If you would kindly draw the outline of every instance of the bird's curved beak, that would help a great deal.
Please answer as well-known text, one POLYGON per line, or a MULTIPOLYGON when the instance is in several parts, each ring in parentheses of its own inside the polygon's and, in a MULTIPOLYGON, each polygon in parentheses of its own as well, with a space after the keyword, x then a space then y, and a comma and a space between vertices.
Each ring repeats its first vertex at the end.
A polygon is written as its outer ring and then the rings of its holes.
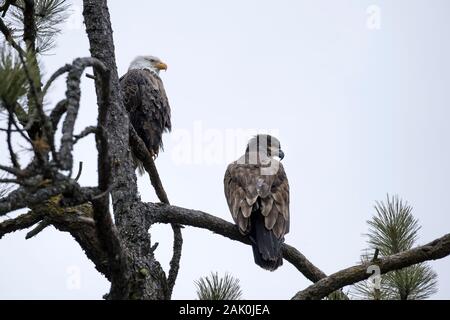
POLYGON ((166 64, 162 62, 157 62, 159 63, 155 64, 155 67, 159 70, 167 70, 167 66, 168 68, 167 64, 166 64))
POLYGON ((285 156, 284 152, 280 149, 279 152, 279 156, 280 160, 284 160, 283 159, 285 156))

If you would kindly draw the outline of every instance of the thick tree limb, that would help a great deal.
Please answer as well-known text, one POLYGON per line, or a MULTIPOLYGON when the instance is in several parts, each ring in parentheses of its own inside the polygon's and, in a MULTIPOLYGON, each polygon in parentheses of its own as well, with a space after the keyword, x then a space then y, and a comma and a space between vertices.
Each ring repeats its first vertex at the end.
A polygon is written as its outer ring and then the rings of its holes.
POLYGON ((61 183, 38 189, 34 191, 22 187, 18 189, 13 191, 7 196, 1 199, 0 200, 0 216, 16 210, 37 205, 47 200, 52 197, 72 189, 72 185, 66 182, 61 182, 61 183))
POLYGON ((7 179, 1 178, 0 180, 0 184, 21 184, 19 180, 15 179, 7 179))
MULTIPOLYGON (((107 298, 114 299, 165 299, 167 291, 167 283, 164 272, 160 265, 156 260, 151 249, 151 238, 148 230, 149 226, 145 218, 145 208, 141 205, 136 180, 135 169, 131 158, 129 144, 129 122, 128 115, 122 101, 116 62, 113 36, 109 12, 106 0, 83 0, 83 14, 90 46, 91 55, 105 64, 110 71, 110 103, 108 108, 106 125, 103 129, 107 131, 108 155, 111 162, 111 175, 113 188, 111 192, 115 221, 118 231, 129 256, 130 266, 130 278, 127 284, 123 285, 113 279, 110 293, 107 298)), ((94 70, 95 80, 98 102, 100 106, 102 99, 102 84, 98 72, 94 70)))
POLYGON ((0 239, 6 234, 25 229, 30 227, 42 220, 42 216, 32 211, 21 215, 16 218, 7 220, 0 223, 0 239))
MULTIPOLYGON (((138 135, 132 125, 130 128, 130 144, 133 151, 142 162, 146 171, 149 175, 151 183, 159 199, 162 203, 170 205, 169 200, 164 188, 155 164, 153 159, 141 138, 138 135)), ((183 241, 181 229, 181 226, 177 224, 171 224, 174 238, 173 247, 173 254, 170 263, 170 268, 167 279, 168 285, 168 299, 171 298, 178 274, 182 252, 183 241)))
POLYGON ((65 207, 71 207, 86 203, 95 199, 101 191, 97 188, 86 187, 82 188, 73 180, 64 176, 59 174, 55 178, 54 180, 43 180, 42 176, 39 175, 19 181, 23 186, 11 192, 6 196, 0 199, 0 216, 19 209, 27 208, 31 208, 39 205, 53 197, 59 195, 63 195, 60 201, 60 204, 65 207))
POLYGON ((307 300, 321 299, 336 290, 366 279, 372 275, 367 272, 368 267, 375 264, 380 267, 381 274, 411 266, 423 262, 430 260, 435 260, 443 258, 450 255, 450 233, 425 245, 390 256, 381 258, 375 262, 367 263, 347 268, 322 279, 314 284, 296 294, 292 299, 307 300))
POLYGON ((99 114, 97 127, 88 129, 83 131, 82 135, 86 136, 91 132, 95 132, 96 136, 98 155, 98 185, 100 190, 103 194, 92 201, 93 207, 93 215, 99 240, 106 252, 108 257, 111 278, 114 284, 120 291, 128 286, 129 274, 128 258, 110 214, 109 207, 109 194, 111 190, 112 183, 111 174, 111 162, 108 150, 109 147, 108 142, 107 132, 105 128, 107 124, 107 115, 110 102, 110 73, 106 68, 102 62, 100 69, 96 68, 96 74, 101 75, 101 91, 98 98, 98 104, 99 114))
POLYGON ((79 166, 77 174, 74 179, 74 181, 78 182, 79 178, 80 179, 83 169, 83 163, 81 160, 79 163, 79 166))
POLYGON ((162 203, 169 204, 169 200, 163 186, 156 167, 153 160, 144 143, 138 135, 133 127, 130 127, 130 144, 133 151, 142 162, 146 170, 149 175, 151 183, 154 188, 157 195, 159 199, 162 203))
MULTIPOLYGON (((188 209, 174 206, 151 204, 147 204, 150 223, 174 223, 196 227, 209 230, 233 240, 241 242, 245 244, 250 245, 249 239, 240 233, 235 225, 220 218, 201 211, 188 209)), ((283 248, 283 257, 292 264, 311 281, 315 282, 326 276, 321 270, 316 267, 302 254, 296 249, 284 243, 283 248)))
MULTIPOLYGON (((75 122, 77 118, 80 104, 81 88, 80 90, 81 77, 84 71, 88 67, 95 67, 97 71, 103 75, 102 80, 108 78, 108 74, 109 72, 106 66, 100 61, 94 58, 79 58, 74 60, 70 71, 67 78, 67 89, 66 93, 67 107, 67 112, 65 120, 63 124, 60 153, 60 160, 61 169, 66 170, 71 170, 73 163, 73 156, 72 154, 74 141, 73 136, 75 122)), ((109 86, 108 82, 103 85, 109 86)), ((109 94, 108 90, 105 94, 109 94)))

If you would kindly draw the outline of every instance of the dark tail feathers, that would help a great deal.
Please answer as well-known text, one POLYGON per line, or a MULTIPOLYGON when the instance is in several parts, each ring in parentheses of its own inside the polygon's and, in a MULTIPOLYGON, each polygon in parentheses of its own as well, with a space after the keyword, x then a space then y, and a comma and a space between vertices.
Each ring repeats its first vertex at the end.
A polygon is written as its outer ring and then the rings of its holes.
POLYGON ((258 211, 252 212, 251 219, 251 228, 250 239, 252 243, 253 252, 255 263, 264 269, 273 271, 283 264, 282 252, 281 248, 285 238, 278 239, 272 231, 267 230, 264 224, 264 216, 258 211))

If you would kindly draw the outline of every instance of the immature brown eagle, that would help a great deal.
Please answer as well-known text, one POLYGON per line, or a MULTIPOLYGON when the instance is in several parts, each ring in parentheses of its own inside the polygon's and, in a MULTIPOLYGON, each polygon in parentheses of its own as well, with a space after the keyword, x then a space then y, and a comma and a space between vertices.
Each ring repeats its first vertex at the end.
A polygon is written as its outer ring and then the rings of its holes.
MULTIPOLYGON (((171 111, 162 80, 159 76, 160 70, 167 70, 167 65, 158 58, 151 56, 139 56, 132 61, 126 74, 120 79, 120 83, 124 104, 129 114, 130 121, 135 130, 146 146, 151 155, 155 158, 163 147, 162 136, 163 132, 171 131, 171 111)), ((132 155, 141 175, 144 171, 142 162, 132 155)))
POLYGON ((252 245, 255 263, 265 269, 272 271, 276 270, 283 262, 281 247, 284 241, 284 235, 289 232, 289 187, 288 180, 282 165, 275 157, 283 159, 284 154, 277 139, 269 135, 258 135, 249 141, 245 154, 239 159, 228 166, 224 179, 224 191, 233 219, 238 226, 240 232, 244 235, 248 235, 252 245))

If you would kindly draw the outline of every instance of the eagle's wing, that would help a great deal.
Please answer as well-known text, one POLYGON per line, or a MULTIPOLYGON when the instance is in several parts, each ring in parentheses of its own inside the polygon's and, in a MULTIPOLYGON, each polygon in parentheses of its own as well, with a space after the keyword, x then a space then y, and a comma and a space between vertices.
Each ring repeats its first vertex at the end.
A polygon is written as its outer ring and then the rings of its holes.
POLYGON ((162 136, 163 132, 171 130, 171 114, 169 103, 161 79, 156 75, 147 70, 129 70, 120 80, 122 95, 125 107, 129 113, 131 123, 138 134, 144 142, 150 152, 154 155, 158 155, 159 149, 163 147, 162 136))
POLYGON ((285 234, 289 232, 289 183, 282 164, 278 162, 279 167, 276 174, 272 175, 262 175, 260 165, 244 164, 234 162, 228 166, 224 179, 224 188, 226 199, 234 221, 238 226, 241 233, 245 235, 250 233, 251 229, 251 216, 255 214, 260 214, 264 216, 264 225, 266 229, 273 232, 278 239, 281 239, 285 234))

